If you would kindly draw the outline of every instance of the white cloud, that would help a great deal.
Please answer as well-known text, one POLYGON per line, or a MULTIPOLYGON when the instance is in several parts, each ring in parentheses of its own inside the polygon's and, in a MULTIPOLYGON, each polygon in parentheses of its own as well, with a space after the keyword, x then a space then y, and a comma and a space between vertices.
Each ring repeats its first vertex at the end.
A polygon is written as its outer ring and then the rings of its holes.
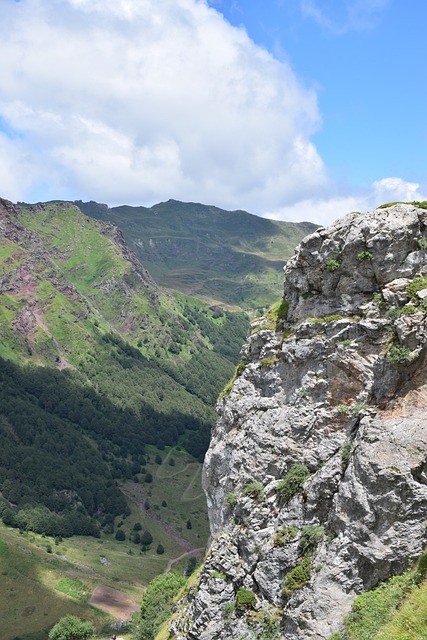
POLYGON ((351 31, 364 31, 374 28, 382 11, 385 9, 388 4, 389 0, 341 0, 337 2, 333 0, 301 0, 300 4, 303 15, 314 20, 325 30, 335 35, 343 35, 351 31))
MULTIPOLYGON (((11 154, 1 146, 0 162, 7 163, 12 174, 23 175, 19 159, 24 153, 29 170, 24 180, 5 181, 2 196, 29 200, 41 181, 56 189, 58 198, 66 191, 77 197, 87 197, 112 203, 142 204, 172 198, 213 203, 226 208, 245 208, 254 212, 280 207, 285 202, 294 202, 309 192, 315 196, 328 183, 322 161, 310 139, 320 122, 315 94, 301 86, 291 68, 254 44, 243 30, 231 27, 220 14, 201 0, 26 0, 20 3, 2 3, 0 112, 9 127, 20 133, 20 153, 11 154)), ((15 139, 7 143, 15 148, 15 139)))
POLYGON ((324 226, 328 225, 348 213, 356 211, 363 212, 372 210, 382 204, 397 201, 411 202, 427 200, 427 189, 421 188, 419 184, 405 181, 400 178, 384 178, 373 183, 369 189, 361 190, 354 195, 339 195, 328 198, 312 198, 304 199, 294 204, 264 213, 265 217, 280 220, 285 220, 298 222, 309 221, 324 226))
POLYGON ((380 203, 384 203, 396 201, 422 201, 427 199, 427 195, 423 195, 420 190, 420 186, 418 183, 408 182, 396 177, 391 177, 382 179, 373 183, 375 198, 380 203))

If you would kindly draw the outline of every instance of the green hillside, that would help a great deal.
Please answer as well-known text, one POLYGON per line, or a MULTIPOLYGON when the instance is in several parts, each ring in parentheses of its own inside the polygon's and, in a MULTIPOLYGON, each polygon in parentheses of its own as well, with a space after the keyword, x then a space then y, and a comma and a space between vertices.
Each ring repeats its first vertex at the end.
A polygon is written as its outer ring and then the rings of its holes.
POLYGON ((169 200, 149 208, 124 206, 111 208, 92 202, 84 203, 80 201, 75 202, 86 214, 102 220, 114 222, 122 231, 126 241, 160 285, 192 295, 215 304, 220 303, 235 308, 250 310, 264 308, 279 298, 282 294, 283 266, 302 238, 313 231, 317 226, 307 222, 301 223, 280 222, 258 217, 243 211, 225 211, 213 206, 169 200))
POLYGON ((394 576, 380 584, 370 591, 363 593, 355 599, 351 614, 345 619, 343 631, 334 633, 329 640, 422 640, 427 638, 427 550, 414 566, 401 575, 394 576))
POLYGON ((169 295, 162 292, 126 246, 117 228, 84 216, 78 208, 70 204, 54 202, 34 206, 0 202, 0 223, 3 232, 0 242, 0 444, 0 487, 4 522, 49 535, 98 534, 100 528, 125 510, 126 504, 116 480, 133 478, 146 463, 146 445, 169 446, 179 444, 201 461, 215 417, 214 404, 217 394, 232 374, 248 324, 247 316, 211 308, 182 294, 169 295))

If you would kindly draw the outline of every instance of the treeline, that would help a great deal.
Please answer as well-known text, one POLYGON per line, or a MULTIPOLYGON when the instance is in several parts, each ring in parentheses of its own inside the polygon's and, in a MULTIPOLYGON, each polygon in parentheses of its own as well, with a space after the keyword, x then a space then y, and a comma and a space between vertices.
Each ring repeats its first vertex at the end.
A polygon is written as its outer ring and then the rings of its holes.
POLYGON ((249 317, 244 313, 233 313, 216 308, 210 313, 207 309, 201 308, 195 305, 186 304, 184 307, 184 312, 189 322, 199 327, 203 335, 207 336, 212 346, 214 351, 232 362, 237 364, 241 347, 244 342, 249 326, 249 317), (214 321, 219 319, 219 323, 214 321))
POLYGON ((0 514, 6 524, 53 536, 98 535, 101 527, 110 526, 116 516, 126 512, 126 503, 116 480, 134 478, 145 463, 145 444, 161 447, 179 444, 201 461, 209 443, 210 431, 216 417, 213 406, 219 392, 231 375, 234 368, 228 357, 230 353, 236 361, 247 323, 246 315, 210 311, 188 306, 189 322, 209 338, 212 348, 200 347, 190 360, 156 361, 145 359, 140 350, 125 341, 118 333, 98 334, 78 369, 59 370, 37 366, 21 366, 0 358, 0 514))
MULTIPOLYGON (((150 388, 153 383, 152 365, 140 357, 133 359, 132 367, 123 371, 133 370, 132 382, 120 378, 121 365, 107 357, 108 369, 103 371, 98 369, 95 378, 106 377, 95 389, 96 378, 90 385, 81 372, 56 370, 39 367, 25 367, 0 359, 0 470, 1 514, 6 524, 50 535, 98 535, 99 527, 126 511, 126 502, 116 483, 117 478, 132 478, 145 462, 144 453, 145 444, 174 445, 181 439, 183 445, 196 456, 202 457, 207 445, 211 423, 208 409, 195 397, 205 411, 205 420, 196 417, 198 408, 177 395, 178 384, 158 368, 158 373, 164 395, 165 412, 161 413, 143 399, 143 391, 138 386, 138 379, 150 388), (170 395, 176 400, 177 410, 173 411, 170 395), (170 394, 165 381, 167 377, 173 390, 170 394), (108 384, 115 388, 109 393, 108 384)), ((157 403, 163 402, 157 394, 157 403)))
POLYGON ((241 347, 244 342, 249 326, 249 320, 247 315, 243 313, 232 313, 216 308, 211 310, 186 303, 183 308, 184 313, 190 325, 199 329, 203 336, 208 338, 212 348, 200 347, 190 360, 182 362, 168 361, 161 363, 162 368, 190 393, 196 396, 209 405, 215 404, 219 394, 233 374, 238 361, 241 347))

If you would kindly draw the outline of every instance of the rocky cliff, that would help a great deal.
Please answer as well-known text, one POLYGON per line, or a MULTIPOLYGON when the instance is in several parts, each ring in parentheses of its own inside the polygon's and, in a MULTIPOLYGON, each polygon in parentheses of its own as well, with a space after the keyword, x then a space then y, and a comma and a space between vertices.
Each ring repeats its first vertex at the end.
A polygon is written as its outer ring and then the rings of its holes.
POLYGON ((426 355, 427 317, 427 211, 417 206, 400 204, 365 214, 350 214, 326 230, 321 228, 303 240, 285 269, 285 299, 289 306, 286 319, 277 319, 274 328, 262 322, 252 325, 252 333, 242 351, 242 366, 231 390, 220 402, 219 416, 205 463, 204 484, 208 499, 212 539, 200 578, 181 602, 170 631, 175 640, 302 639, 326 639, 339 629, 356 595, 404 569, 421 554, 427 542, 427 378, 426 355))

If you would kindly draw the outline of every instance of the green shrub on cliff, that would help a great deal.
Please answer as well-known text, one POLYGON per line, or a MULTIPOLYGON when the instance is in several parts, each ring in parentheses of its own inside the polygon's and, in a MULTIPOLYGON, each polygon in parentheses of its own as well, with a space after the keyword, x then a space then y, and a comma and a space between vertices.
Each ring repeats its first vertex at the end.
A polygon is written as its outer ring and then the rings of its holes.
POLYGON ((278 486, 278 492, 281 497, 287 500, 291 499, 295 495, 300 492, 305 481, 310 477, 310 473, 305 464, 296 463, 291 466, 288 472, 278 486))

